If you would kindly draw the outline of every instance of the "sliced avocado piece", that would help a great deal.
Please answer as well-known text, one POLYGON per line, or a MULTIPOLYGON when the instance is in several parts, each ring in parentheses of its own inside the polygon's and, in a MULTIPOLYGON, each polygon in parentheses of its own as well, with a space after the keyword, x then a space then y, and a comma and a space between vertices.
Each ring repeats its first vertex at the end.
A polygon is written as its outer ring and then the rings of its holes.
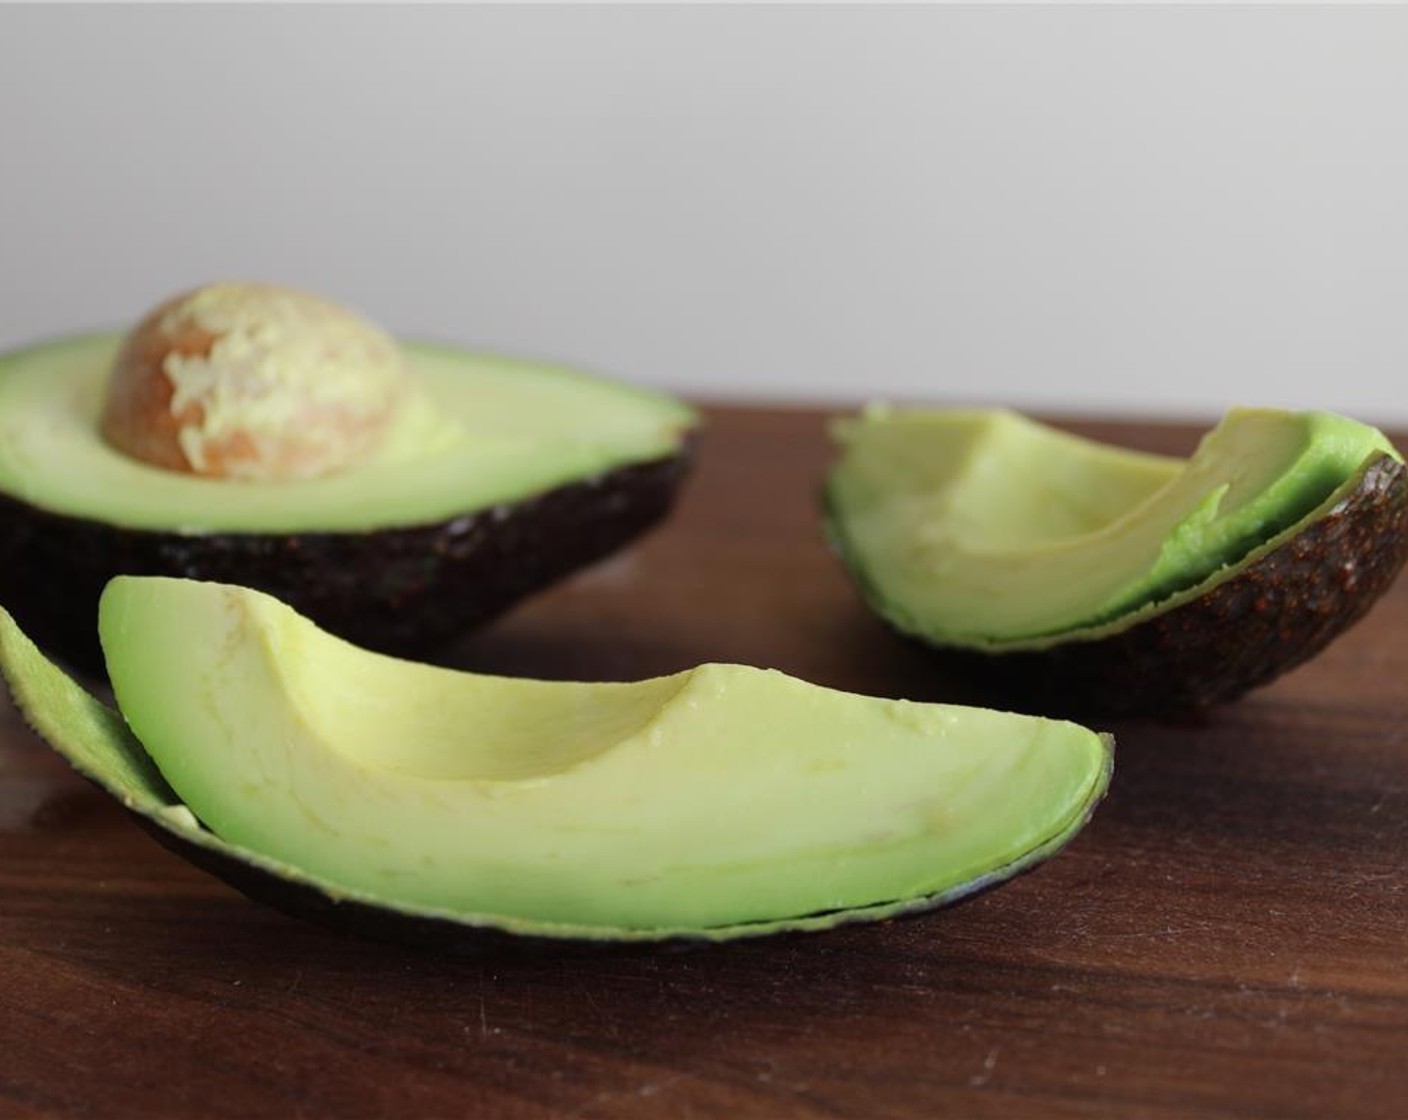
POLYGON ((154 468, 113 449, 98 433, 104 378, 121 338, 107 333, 62 341, 0 357, 0 597, 46 645, 85 665, 100 663, 91 621, 102 586, 116 573, 197 576, 263 587, 338 632, 379 649, 422 650, 496 614, 533 590, 619 547, 665 515, 687 470, 695 413, 668 397, 566 370, 434 346, 403 347, 424 394, 399 419, 384 445, 368 461, 327 477, 275 482, 232 482, 154 468))
POLYGON ((837 426, 843 455, 829 476, 826 497, 829 532, 871 606, 897 628, 935 646, 982 654, 1030 699, 1067 709, 1133 713, 1176 710, 1230 699, 1309 657, 1366 611, 1402 566, 1408 550, 1403 461, 1378 430, 1332 414, 1236 409, 1205 437, 1190 460, 1175 460, 1102 446, 1006 412, 876 411, 837 426))
POLYGON ((996 884, 1052 855, 1076 833, 1106 789, 1112 764, 1111 741, 1074 724, 989 711, 866 698, 815 687, 771 671, 718 664, 636 684, 582 684, 485 677, 399 661, 337 640, 267 595, 245 589, 170 579, 116 579, 102 598, 100 630, 124 724, 43 657, 8 617, 0 617, 0 666, 31 723, 63 754, 199 862, 255 894, 321 917, 346 906, 388 920, 432 920, 445 928, 588 940, 722 939, 883 918, 949 903, 996 884))

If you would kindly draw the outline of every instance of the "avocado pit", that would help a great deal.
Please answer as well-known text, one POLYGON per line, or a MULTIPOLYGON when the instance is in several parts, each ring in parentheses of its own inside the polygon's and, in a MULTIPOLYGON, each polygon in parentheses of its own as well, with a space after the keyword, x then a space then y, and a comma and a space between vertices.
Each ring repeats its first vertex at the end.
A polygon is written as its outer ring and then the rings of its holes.
POLYGON ((115 448, 152 466, 214 478, 272 480, 313 477, 336 471, 362 460, 382 439, 410 380, 397 344, 387 333, 339 305, 295 289, 268 284, 226 282, 208 285, 166 301, 146 315, 123 341, 109 372, 101 421, 102 436, 115 448))

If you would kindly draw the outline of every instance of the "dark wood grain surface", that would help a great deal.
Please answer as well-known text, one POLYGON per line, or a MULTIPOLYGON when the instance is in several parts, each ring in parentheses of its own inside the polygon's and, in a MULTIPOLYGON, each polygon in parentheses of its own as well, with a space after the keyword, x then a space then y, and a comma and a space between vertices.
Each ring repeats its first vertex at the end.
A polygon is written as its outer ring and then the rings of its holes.
MULTIPOLYGON (((1408 1106, 1408 583, 1401 582, 1372 615, 1316 661, 1237 705, 1178 723, 1123 722, 1113 792, 1072 848, 1034 873, 962 907, 905 922, 688 952, 459 958, 344 938, 255 905, 164 852, 25 731, 7 701, 0 710, 0 1117, 315 1117, 1404 1117, 1408 1106)), ((640 548, 540 598, 458 648, 457 664, 496 672, 596 679, 628 679, 722 659, 768 665, 835 687, 908 698, 979 699, 866 613, 819 539, 814 495, 828 453, 820 413, 715 409, 697 475, 676 517, 640 548)), ((1184 427, 1085 425, 1084 430, 1148 449, 1186 451, 1194 433, 1184 427)))

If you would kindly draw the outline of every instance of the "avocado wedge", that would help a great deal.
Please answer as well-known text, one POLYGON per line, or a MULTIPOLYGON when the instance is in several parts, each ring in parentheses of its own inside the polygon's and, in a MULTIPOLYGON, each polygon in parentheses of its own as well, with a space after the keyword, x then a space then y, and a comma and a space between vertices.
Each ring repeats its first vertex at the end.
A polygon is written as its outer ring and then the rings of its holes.
POLYGON ((421 652, 505 610, 525 595, 622 546, 668 513, 689 465, 696 415, 678 400, 563 369, 428 345, 402 347, 424 399, 405 409, 382 447, 364 463, 325 477, 269 482, 214 479, 159 469, 120 453, 98 434, 105 379, 122 339, 110 333, 60 341, 0 357, 0 598, 45 646, 88 670, 102 666, 91 620, 103 585, 117 573, 192 576, 265 588, 340 634, 377 649, 421 652))
POLYGON ((268 595, 242 588, 159 578, 120 578, 103 593, 100 628, 121 716, 99 703, 41 654, 7 615, 0 615, 0 667, 30 724, 76 767, 120 800, 167 844, 254 896, 303 915, 380 934, 472 945, 509 936, 593 942, 713 941, 890 917, 951 903, 1003 881, 1055 854, 1079 830, 1108 786, 1112 741, 1073 724, 997 712, 860 697, 813 686, 775 672, 717 664, 635 684, 582 684, 485 677, 401 661, 337 640, 268 595))
POLYGON ((836 427, 843 454, 829 475, 825 496, 829 534, 871 606, 901 632, 957 654, 1042 709, 1127 714, 1170 713, 1233 699, 1312 656, 1367 611, 1408 559, 1408 477, 1398 453, 1380 431, 1336 415, 1236 409, 1208 434, 1188 461, 1144 454, 1088 441, 1006 411, 873 410, 836 427))

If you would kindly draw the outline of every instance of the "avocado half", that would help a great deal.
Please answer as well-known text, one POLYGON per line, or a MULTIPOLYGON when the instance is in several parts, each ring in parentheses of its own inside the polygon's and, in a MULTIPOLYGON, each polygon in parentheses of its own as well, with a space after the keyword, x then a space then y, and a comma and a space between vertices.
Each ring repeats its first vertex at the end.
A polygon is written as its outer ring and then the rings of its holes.
POLYGON ((836 426, 842 455, 828 477, 825 499, 829 535, 870 605, 901 632, 953 653, 1029 703, 1051 711, 1097 711, 1107 714, 1167 714, 1232 700, 1314 655, 1367 611, 1408 560, 1408 477, 1400 455, 1377 429, 1332 414, 1243 409, 1231 411, 1187 460, 1144 454, 1086 440, 1006 411, 873 410, 836 426))
POLYGON ((1112 741, 1075 724, 984 710, 876 699, 819 688, 772 671, 717 664, 630 685, 545 682, 476 675, 393 659, 336 639, 273 598, 249 589, 161 578, 119 578, 103 595, 99 630, 121 716, 98 702, 40 653, 8 616, 0 612, 0 667, 30 724, 79 770, 120 800, 167 845, 251 895, 302 915, 377 934, 472 945, 509 937, 596 942, 713 941, 887 918, 951 903, 1010 878, 1051 856, 1076 834, 1106 790, 1112 767, 1112 741))
POLYGON ((102 665, 91 621, 103 586, 117 573, 206 578, 264 588, 340 634, 376 649, 421 652, 501 612, 527 594, 625 544, 668 513, 689 465, 696 414, 675 399, 567 370, 434 346, 403 347, 425 397, 400 418, 383 448, 366 462, 328 477, 293 481, 233 482, 152 468, 113 449, 97 433, 106 373, 121 340, 117 335, 94 335, 39 346, 0 358, 0 598, 44 645, 86 669, 102 665))

